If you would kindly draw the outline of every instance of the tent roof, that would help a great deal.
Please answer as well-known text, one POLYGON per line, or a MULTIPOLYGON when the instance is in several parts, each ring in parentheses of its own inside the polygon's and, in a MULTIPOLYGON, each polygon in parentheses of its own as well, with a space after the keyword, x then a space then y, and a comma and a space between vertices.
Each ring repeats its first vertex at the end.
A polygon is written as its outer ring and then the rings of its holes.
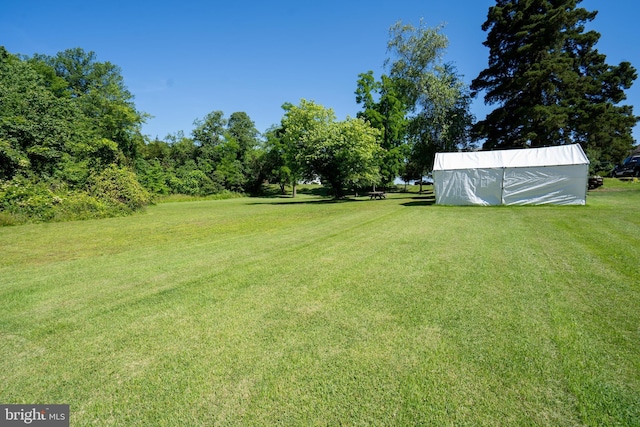
POLYGON ((539 167, 584 164, 589 164, 589 160, 579 144, 538 148, 503 150, 470 152, 436 153, 433 170, 481 169, 498 168, 539 167))

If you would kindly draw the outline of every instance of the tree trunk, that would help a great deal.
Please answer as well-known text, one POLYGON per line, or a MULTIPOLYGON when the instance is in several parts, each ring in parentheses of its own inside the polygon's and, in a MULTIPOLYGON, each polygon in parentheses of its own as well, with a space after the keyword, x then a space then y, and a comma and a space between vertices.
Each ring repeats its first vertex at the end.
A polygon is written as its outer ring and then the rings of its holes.
POLYGON ((292 185, 292 198, 295 198, 297 193, 297 184, 295 181, 292 185))
POLYGON ((331 185, 333 190, 334 196, 335 199, 339 199, 343 198, 344 194, 342 190, 342 185, 340 182, 336 183, 332 182, 331 185))

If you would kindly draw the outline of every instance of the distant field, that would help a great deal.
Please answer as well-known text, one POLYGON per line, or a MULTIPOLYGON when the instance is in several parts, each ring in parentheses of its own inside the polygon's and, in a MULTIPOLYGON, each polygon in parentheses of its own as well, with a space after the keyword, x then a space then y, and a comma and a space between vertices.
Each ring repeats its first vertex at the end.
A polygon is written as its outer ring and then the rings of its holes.
POLYGON ((441 207, 420 194, 394 193, 385 200, 330 201, 307 193, 295 198, 247 198, 159 204, 138 215, 123 218, 0 228, 0 403, 65 403, 71 406, 71 426, 352 425, 586 426, 640 426, 640 183, 605 180, 605 187, 589 193, 587 207, 441 207))

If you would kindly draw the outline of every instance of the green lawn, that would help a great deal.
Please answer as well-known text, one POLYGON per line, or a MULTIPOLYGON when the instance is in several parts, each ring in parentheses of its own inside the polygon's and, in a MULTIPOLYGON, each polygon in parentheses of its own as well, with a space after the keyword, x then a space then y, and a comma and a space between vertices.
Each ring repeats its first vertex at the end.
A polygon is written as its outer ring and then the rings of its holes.
POLYGON ((159 204, 138 215, 122 218, 0 228, 0 403, 70 403, 72 426, 346 425, 567 426, 640 425, 640 184, 606 180, 605 187, 590 193, 586 207, 443 207, 415 194, 394 194, 381 201, 366 200, 334 202, 311 195, 288 198, 252 198, 159 204))

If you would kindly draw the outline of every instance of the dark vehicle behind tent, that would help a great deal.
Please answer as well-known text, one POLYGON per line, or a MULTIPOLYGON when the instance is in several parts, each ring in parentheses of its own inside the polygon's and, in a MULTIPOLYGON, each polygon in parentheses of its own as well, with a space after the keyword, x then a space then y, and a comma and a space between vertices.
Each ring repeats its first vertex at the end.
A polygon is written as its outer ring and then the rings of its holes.
POLYGON ((611 177, 617 178, 622 177, 640 177, 640 155, 635 155, 626 158, 623 162, 615 167, 611 172, 611 177))

